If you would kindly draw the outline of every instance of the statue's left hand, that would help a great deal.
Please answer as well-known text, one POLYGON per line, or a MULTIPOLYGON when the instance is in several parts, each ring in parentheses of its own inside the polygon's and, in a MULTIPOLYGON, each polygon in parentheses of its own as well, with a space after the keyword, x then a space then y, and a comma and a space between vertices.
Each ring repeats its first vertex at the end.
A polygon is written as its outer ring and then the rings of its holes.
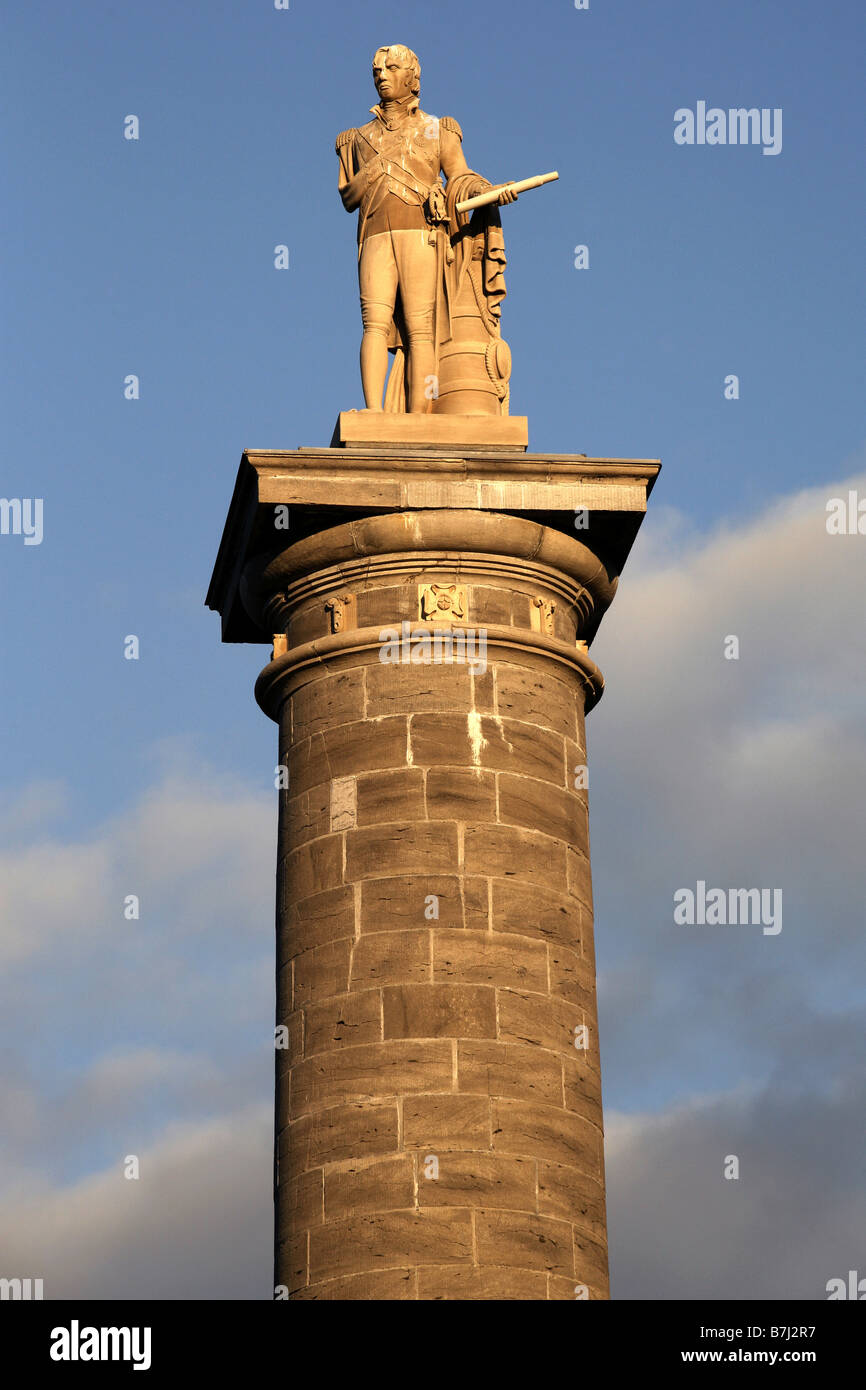
POLYGON ((512 191, 507 185, 502 187, 499 193, 498 202, 499 205, 509 204, 517 201, 519 195, 512 191))

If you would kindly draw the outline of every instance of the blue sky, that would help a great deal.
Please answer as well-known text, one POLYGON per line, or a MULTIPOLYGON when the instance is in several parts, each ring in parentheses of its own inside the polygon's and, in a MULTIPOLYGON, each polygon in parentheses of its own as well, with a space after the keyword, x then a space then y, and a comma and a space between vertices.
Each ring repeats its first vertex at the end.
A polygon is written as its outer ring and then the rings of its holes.
MULTIPOLYGON (((863 473, 863 8, 853 0, 593 1, 585 13, 562 0, 383 5, 198 2, 59 6, 35 0, 6 9, 0 90, 6 251, 2 290, 3 496, 44 498, 44 543, 0 536, 4 594, 3 698, 6 728, 0 803, 14 903, 27 907, 2 1042, 18 1118, 11 1181, 35 1166, 57 1190, 105 1170, 119 1150, 163 1143, 181 1123, 222 1123, 241 1099, 268 1102, 270 981, 275 730, 254 705, 251 688, 268 650, 220 646, 218 619, 202 606, 242 448, 328 444, 337 412, 360 405, 354 223, 339 205, 334 138, 374 102, 369 60, 380 42, 406 42, 421 56, 423 109, 460 120, 469 165, 496 181, 558 168, 561 179, 502 211, 509 265, 502 330, 513 351, 512 412, 528 414, 532 450, 662 458, 664 468, 618 598, 594 650, 610 685, 589 726, 606 1108, 623 1119, 621 1205, 612 1179, 612 1224, 622 1230, 641 1145, 634 1115, 673 1116, 694 1097, 741 1095, 778 1080, 806 1107, 862 1034, 862 866, 849 832, 862 812, 863 537, 827 539, 823 501, 863 473), (669 923, 671 893, 681 882, 764 873, 784 877, 790 901, 783 937, 682 950, 669 923), (674 111, 697 104, 783 108, 783 150, 675 145, 674 111), (824 1044, 824 1078, 792 1059, 805 1009, 824 1044), (65 1095, 70 1141, 45 1156, 38 1116, 65 1095), (115 905, 145 882, 148 902, 136 940, 115 905), (719 661, 721 632, 748 634, 739 667, 719 661), (141 1092, 115 1082, 134 1054, 141 1092), (122 659, 126 634, 140 637, 141 660, 122 659), (276 244, 290 246, 290 270, 273 269, 276 244), (126 374, 140 376, 141 399, 124 400, 126 374), (127 114, 140 117, 140 140, 122 138, 127 114), (589 246, 590 269, 573 269, 575 245, 589 246), (740 399, 723 398, 726 374, 739 375, 740 399), (666 1037, 653 1063, 646 1028, 666 1037)), ((623 1290, 640 1286, 639 1264, 615 1243, 623 1290)))
POLYGON ((360 402, 356 363, 359 327, 351 222, 337 200, 333 136, 362 118, 373 99, 368 52, 381 36, 406 30, 422 59, 425 108, 460 119, 469 163, 495 179, 558 168, 560 183, 527 196, 505 214, 509 269, 504 331, 515 355, 513 410, 529 414, 533 449, 664 458, 657 500, 675 504, 701 525, 720 516, 740 516, 776 493, 828 476, 860 440, 863 195, 856 4, 597 4, 582 13, 565 4, 367 6, 224 4, 59 7, 37 3, 13 8, 4 58, 4 176, 8 197, 4 372, 8 494, 45 497, 46 535, 42 547, 7 546, 7 643, 30 675, 6 693, 19 732, 4 771, 15 779, 56 765, 38 697, 62 665, 64 698, 51 723, 63 736, 65 771, 82 790, 77 818, 117 805, 147 776, 136 747, 168 733, 233 734, 225 754, 240 774, 268 755, 269 730, 218 703, 248 680, 258 655, 217 650, 214 619, 196 623, 241 448, 328 443, 337 411, 360 402), (673 111, 696 102, 784 108, 783 152, 773 158, 752 147, 684 148, 673 144, 673 111), (140 635, 145 655, 137 668, 117 658, 126 632, 140 635), (140 375, 141 400, 123 399, 126 373, 140 375), (122 139, 128 112, 141 118, 140 141, 122 139), (290 246, 290 270, 273 270, 275 244, 290 246), (590 270, 573 269, 574 245, 590 246, 590 270), (740 401, 722 397, 727 373, 740 375, 740 401), (203 711, 196 685, 217 695, 203 711))

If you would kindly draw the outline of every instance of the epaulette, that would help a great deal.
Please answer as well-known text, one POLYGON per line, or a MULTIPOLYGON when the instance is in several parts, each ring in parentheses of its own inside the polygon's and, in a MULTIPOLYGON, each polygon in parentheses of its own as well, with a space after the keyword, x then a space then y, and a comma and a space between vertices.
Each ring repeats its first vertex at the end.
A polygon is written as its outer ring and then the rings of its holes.
POLYGON ((441 117, 439 123, 441 127, 457 135, 458 139, 462 141, 463 135, 462 129, 456 119, 449 117, 441 117))
POLYGON ((351 128, 338 134, 335 144, 335 148, 338 152, 344 146, 351 142, 355 134, 355 128, 351 128))

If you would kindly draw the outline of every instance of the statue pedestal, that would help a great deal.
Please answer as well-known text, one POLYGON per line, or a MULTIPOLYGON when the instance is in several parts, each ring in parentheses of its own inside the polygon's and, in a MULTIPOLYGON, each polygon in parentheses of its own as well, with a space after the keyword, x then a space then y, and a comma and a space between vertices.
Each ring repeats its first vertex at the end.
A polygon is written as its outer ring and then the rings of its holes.
POLYGON ((460 448, 475 451, 517 450, 525 452, 528 446, 528 420, 526 416, 420 414, 362 411, 340 412, 332 439, 332 447, 359 448, 422 447, 426 449, 449 449, 460 448))
MULTIPOLYGON (((279 763, 288 769, 288 787, 280 792, 277 880, 276 1273, 278 1296, 296 1299, 603 1299, 608 1297, 600 1066, 596 1014, 584 717, 602 692, 602 676, 586 652, 612 596, 659 469, 658 461, 527 454, 524 445, 443 441, 431 432, 466 417, 417 417, 424 438, 374 441, 352 431, 387 428, 387 416, 341 415, 339 448, 245 452, 206 602, 222 616, 223 641, 273 642, 273 658, 258 677, 256 699, 279 726, 279 763)), ((485 429, 518 423, 507 417, 477 422, 485 429)), ((414 430, 414 416, 393 416, 397 425, 414 430)))

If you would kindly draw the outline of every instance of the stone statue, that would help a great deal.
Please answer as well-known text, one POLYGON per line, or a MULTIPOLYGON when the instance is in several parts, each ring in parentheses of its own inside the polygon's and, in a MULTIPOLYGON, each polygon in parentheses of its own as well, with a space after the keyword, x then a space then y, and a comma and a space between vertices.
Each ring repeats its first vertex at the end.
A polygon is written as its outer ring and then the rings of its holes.
POLYGON ((402 44, 379 48, 373 57, 373 78, 381 101, 371 109, 373 120, 338 135, 339 189, 345 210, 358 212, 359 281, 363 330, 360 358, 362 383, 367 411, 380 411, 387 378, 384 410, 454 414, 507 414, 510 353, 500 333, 501 302, 506 293, 503 273, 506 260, 498 206, 516 201, 517 189, 548 180, 554 174, 519 185, 493 185, 469 168, 462 149, 462 131, 455 118, 430 116, 419 108, 420 64, 415 54, 402 44), (484 207, 461 210, 459 205, 487 191, 484 207), (396 357, 388 377, 388 350, 396 357))

